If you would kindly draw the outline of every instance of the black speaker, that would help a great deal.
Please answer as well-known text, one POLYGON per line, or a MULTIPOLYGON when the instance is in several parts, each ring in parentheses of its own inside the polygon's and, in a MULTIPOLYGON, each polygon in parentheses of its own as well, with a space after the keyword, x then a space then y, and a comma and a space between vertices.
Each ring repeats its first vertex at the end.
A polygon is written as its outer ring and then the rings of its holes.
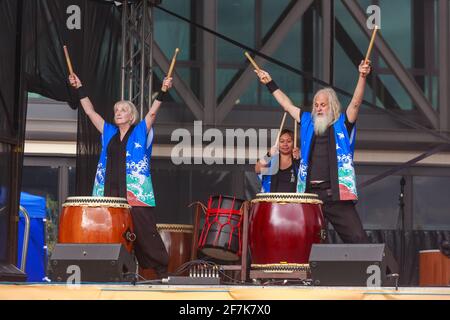
POLYGON ((57 282, 68 282, 72 283, 85 282, 128 282, 133 280, 133 275, 136 271, 136 264, 134 259, 122 244, 56 244, 50 260, 50 270, 49 275, 51 280, 57 282))
POLYGON ((392 255, 387 247, 383 244, 314 244, 312 247, 309 261, 313 285, 322 286, 393 286, 397 284, 398 276, 398 267, 392 255))

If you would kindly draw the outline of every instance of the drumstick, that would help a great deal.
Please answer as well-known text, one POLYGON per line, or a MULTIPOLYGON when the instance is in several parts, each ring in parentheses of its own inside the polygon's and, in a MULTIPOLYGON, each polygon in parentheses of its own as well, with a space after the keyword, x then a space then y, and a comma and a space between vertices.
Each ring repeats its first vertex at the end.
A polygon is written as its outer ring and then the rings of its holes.
POLYGON ((376 35, 377 31, 380 28, 377 26, 375 26, 373 30, 373 31, 369 45, 365 58, 364 63, 366 64, 370 57, 371 52, 372 50, 376 35))
POLYGON ((285 112, 282 120, 280 128, 278 134, 276 141, 276 146, 279 142, 279 141, 282 129, 283 129, 285 120, 286 118, 287 113, 285 112))
POLYGON ((256 70, 259 71, 260 71, 260 68, 259 67, 253 59, 248 52, 246 52, 244 53, 247 58, 251 63, 256 70))
MULTIPOLYGON (((178 49, 180 48, 176 48, 170 65, 169 70, 167 74, 166 78, 170 78, 172 74, 175 64, 177 55, 180 50, 178 49)), ((163 85, 162 89, 160 89, 164 92, 166 92, 168 88, 167 87, 163 85)))
POLYGON ((63 47, 65 55, 66 62, 69 70, 69 74, 72 75, 74 73, 73 70, 72 65, 68 51, 67 47, 66 46, 65 44, 63 47))

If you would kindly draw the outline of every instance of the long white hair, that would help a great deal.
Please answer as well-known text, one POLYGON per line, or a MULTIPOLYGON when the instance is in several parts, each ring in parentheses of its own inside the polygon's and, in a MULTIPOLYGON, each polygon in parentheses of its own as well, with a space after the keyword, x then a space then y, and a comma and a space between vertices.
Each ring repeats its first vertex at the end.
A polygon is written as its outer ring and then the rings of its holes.
POLYGON ((321 94, 325 94, 328 98, 328 102, 332 115, 332 120, 331 124, 334 124, 339 118, 341 111, 341 105, 339 101, 336 93, 332 88, 328 87, 327 87, 317 91, 313 99, 313 113, 315 113, 314 104, 315 106, 316 98, 321 94))

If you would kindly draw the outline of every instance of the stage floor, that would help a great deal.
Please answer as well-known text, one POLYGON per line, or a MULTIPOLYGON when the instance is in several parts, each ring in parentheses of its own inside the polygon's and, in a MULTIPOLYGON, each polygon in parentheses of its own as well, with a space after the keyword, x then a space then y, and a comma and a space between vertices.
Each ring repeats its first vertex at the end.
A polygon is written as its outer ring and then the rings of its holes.
POLYGON ((152 285, 90 284, 74 285, 70 286, 63 284, 34 284, 0 283, 0 300, 7 300, 130 300, 256 300, 450 300, 450 287, 401 287, 397 289, 388 287, 378 288, 356 287, 323 287, 301 286, 200 286, 152 285))

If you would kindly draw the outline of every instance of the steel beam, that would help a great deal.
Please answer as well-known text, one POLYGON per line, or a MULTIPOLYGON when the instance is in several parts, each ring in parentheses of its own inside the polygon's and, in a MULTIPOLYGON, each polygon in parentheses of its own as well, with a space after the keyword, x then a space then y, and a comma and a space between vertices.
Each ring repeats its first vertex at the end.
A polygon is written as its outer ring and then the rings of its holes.
MULTIPOLYGON (((216 92, 216 70, 217 66, 216 43, 216 37, 209 33, 203 31, 202 54, 202 81, 202 99, 204 107, 204 115, 203 119, 205 125, 215 125, 215 113, 217 105, 216 92)), ((216 29, 217 17, 217 0, 205 0, 203 3, 202 17, 203 15, 203 25, 208 28, 214 30, 216 29)))

